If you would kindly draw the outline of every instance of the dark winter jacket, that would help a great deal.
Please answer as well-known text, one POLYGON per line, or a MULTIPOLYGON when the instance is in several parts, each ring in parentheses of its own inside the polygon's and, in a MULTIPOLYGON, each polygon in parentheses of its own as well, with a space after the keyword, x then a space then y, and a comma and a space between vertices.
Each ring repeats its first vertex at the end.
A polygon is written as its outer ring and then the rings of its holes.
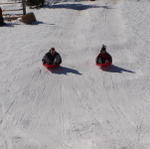
POLYGON ((43 64, 53 64, 57 65, 61 64, 62 60, 60 54, 56 52, 55 53, 53 56, 50 52, 49 52, 45 54, 42 60, 43 64))
POLYGON ((0 16, 0 25, 4 25, 4 20, 2 16, 0 16))
POLYGON ((112 64, 112 58, 110 54, 106 52, 104 53, 101 52, 97 57, 96 59, 96 63, 99 64, 105 64, 107 62, 111 62, 112 64))

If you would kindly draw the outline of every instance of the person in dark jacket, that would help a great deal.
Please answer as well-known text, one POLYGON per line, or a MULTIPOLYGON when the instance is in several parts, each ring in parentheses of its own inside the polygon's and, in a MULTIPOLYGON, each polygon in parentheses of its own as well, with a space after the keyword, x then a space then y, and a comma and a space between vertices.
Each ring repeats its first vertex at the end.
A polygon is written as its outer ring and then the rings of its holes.
POLYGON ((62 59, 59 53, 54 50, 56 49, 52 47, 49 51, 50 52, 47 52, 44 56, 42 60, 43 64, 47 64, 52 65, 50 64, 55 65, 60 65, 62 63, 62 59))
POLYGON ((106 51, 106 47, 104 44, 101 49, 99 54, 96 59, 96 64, 101 64, 112 63, 112 58, 110 54, 106 51))
POLYGON ((0 6, 0 26, 4 26, 5 25, 2 13, 2 10, 0 6))

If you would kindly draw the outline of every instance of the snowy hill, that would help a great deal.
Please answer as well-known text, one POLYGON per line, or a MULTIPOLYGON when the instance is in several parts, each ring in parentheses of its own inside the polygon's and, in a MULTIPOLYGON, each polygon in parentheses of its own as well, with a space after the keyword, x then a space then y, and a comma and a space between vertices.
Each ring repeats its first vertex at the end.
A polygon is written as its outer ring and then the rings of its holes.
POLYGON ((93 2, 83 0, 79 0, 75 2, 69 1, 60 1, 53 6, 35 10, 27 10, 34 11, 36 17, 39 22, 34 25, 26 25, 19 22, 14 22, 5 27, 0 27, 0 101, 0 149, 150 149, 150 118, 149 114, 150 110, 150 79, 149 75, 150 57, 150 20, 149 16, 150 12, 150 0, 98 0, 93 2), (44 54, 48 51, 50 47, 55 47, 61 55, 63 59, 62 67, 52 72, 45 69, 42 65, 41 60, 44 54), (106 44, 109 52, 113 58, 113 66, 105 70, 99 69, 95 64, 95 59, 103 43, 106 44))

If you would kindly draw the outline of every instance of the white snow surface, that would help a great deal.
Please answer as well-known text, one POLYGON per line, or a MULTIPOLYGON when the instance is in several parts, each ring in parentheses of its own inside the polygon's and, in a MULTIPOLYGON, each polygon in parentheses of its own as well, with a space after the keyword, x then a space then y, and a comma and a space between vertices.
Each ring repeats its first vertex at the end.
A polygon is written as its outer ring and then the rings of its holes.
POLYGON ((150 65, 150 0, 102 0, 90 1, 82 0, 74 1, 64 0, 60 0, 50 7, 38 9, 28 9, 28 12, 34 12, 38 22, 33 25, 26 25, 18 21, 10 23, 5 27, 0 27, 0 149, 150 149, 150 65), (42 66, 41 60, 44 55, 51 47, 55 47, 62 57, 63 62, 61 67, 51 72, 42 66), (108 52, 113 56, 113 65, 105 70, 101 69, 95 65, 95 59, 100 50, 102 44, 106 44, 108 52))

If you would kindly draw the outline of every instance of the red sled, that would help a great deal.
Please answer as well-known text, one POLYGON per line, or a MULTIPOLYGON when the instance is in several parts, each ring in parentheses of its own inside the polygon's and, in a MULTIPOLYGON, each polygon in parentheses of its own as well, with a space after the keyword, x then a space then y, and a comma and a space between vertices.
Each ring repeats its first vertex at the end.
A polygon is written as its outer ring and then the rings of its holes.
POLYGON ((51 69, 59 67, 60 65, 48 64, 44 64, 42 65, 48 69, 50 69, 53 68, 51 69))
POLYGON ((106 63, 102 64, 104 63, 100 64, 101 63, 97 64, 99 63, 95 64, 100 67, 106 67, 112 65, 112 62, 108 62, 106 63))

